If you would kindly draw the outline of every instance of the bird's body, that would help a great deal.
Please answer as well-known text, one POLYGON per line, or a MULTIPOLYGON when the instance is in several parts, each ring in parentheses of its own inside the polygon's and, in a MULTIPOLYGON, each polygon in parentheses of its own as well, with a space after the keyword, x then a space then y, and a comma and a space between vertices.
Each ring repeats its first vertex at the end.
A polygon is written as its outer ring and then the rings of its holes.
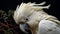
MULTIPOLYGON (((50 7, 50 5, 47 6, 35 6, 35 5, 42 5, 45 4, 45 2, 42 3, 40 4, 35 4, 35 3, 27 3, 27 4, 26 3, 22 3, 20 6, 17 7, 16 11, 15 11, 15 13, 14 13, 14 20, 15 20, 15 22, 20 25, 20 29, 25 32, 24 28, 25 29, 25 27, 23 27, 23 25, 20 24, 24 24, 25 23, 29 25, 29 28, 31 30, 32 34, 60 34, 60 21, 56 17, 49 15, 46 12, 43 11, 43 9, 48 9, 50 7), (24 22, 24 23, 21 22, 24 22), (55 25, 58 25, 58 26, 55 25), (58 27, 59 26, 59 27, 58 27)), ((27 25, 26 25, 27 26, 27 25)))
POLYGON ((31 30, 33 34, 60 34, 60 25, 57 23, 60 23, 57 19, 57 18, 47 14, 46 13, 42 11, 43 12, 34 12, 30 15, 29 20, 28 22, 27 20, 28 25, 29 25, 31 30), (51 28, 51 32, 50 30, 51 28), (58 26, 59 26, 59 27, 58 28, 58 26))

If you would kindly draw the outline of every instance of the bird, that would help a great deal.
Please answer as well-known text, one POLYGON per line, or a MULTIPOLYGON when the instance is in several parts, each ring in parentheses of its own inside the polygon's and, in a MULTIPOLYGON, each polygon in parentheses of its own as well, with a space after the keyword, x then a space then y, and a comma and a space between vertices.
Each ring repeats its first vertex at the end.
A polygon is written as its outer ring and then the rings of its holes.
POLYGON ((43 10, 44 9, 49 9, 49 8, 51 5, 50 4, 46 6, 41 6, 44 5, 46 2, 45 1, 43 2, 38 4, 29 2, 27 3, 23 3, 23 2, 19 5, 17 7, 15 11, 14 12, 14 16, 13 17, 16 23, 17 24, 18 24, 21 30, 27 34, 29 33, 25 30, 29 30, 27 29, 31 30, 32 34, 60 34, 60 21, 54 16, 50 15, 43 10))

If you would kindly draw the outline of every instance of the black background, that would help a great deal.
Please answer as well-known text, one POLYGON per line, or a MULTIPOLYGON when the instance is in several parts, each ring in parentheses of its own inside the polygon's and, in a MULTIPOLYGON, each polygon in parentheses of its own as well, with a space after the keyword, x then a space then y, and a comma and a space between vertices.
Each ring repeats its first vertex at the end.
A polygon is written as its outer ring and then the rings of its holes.
POLYGON ((51 6, 49 10, 46 10, 46 12, 54 16, 56 16, 60 21, 60 9, 59 11, 60 7, 60 1, 58 0, 0 0, 0 9, 3 10, 8 11, 10 9, 15 10, 17 6, 18 5, 19 5, 23 2, 27 3, 28 2, 33 2, 40 3, 44 1, 48 2, 46 4, 46 5, 51 4, 51 6))
POLYGON ((33 2, 40 3, 44 1, 46 1, 46 4, 45 5, 51 4, 51 5, 50 9, 46 10, 45 11, 49 14, 55 16, 60 20, 60 1, 58 0, 0 0, 0 10, 3 10, 7 12, 7 11, 11 10, 15 10, 17 6, 18 5, 19 5, 23 2, 27 3, 28 2, 33 2))

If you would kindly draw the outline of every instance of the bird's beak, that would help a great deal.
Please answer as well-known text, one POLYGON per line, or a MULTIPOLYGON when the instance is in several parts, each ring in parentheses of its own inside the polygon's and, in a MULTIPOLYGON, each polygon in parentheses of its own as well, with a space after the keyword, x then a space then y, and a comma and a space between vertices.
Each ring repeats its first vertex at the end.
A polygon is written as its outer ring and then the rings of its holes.
POLYGON ((28 24, 24 23, 26 24, 20 24, 19 26, 21 30, 22 31, 27 34, 30 32, 28 32, 29 28, 28 24))

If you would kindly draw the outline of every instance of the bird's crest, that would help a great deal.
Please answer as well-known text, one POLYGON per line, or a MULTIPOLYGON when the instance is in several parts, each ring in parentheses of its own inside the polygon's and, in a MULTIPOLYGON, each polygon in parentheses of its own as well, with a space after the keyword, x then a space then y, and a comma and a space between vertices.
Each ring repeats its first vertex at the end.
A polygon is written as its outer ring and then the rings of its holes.
POLYGON ((47 2, 43 2, 39 4, 28 2, 30 3, 21 3, 21 5, 20 6, 18 5, 16 9, 17 11, 19 8, 23 9, 21 8, 24 8, 28 10, 28 8, 31 8, 37 10, 45 9, 49 9, 50 5, 46 6, 41 6, 43 5, 47 2))

